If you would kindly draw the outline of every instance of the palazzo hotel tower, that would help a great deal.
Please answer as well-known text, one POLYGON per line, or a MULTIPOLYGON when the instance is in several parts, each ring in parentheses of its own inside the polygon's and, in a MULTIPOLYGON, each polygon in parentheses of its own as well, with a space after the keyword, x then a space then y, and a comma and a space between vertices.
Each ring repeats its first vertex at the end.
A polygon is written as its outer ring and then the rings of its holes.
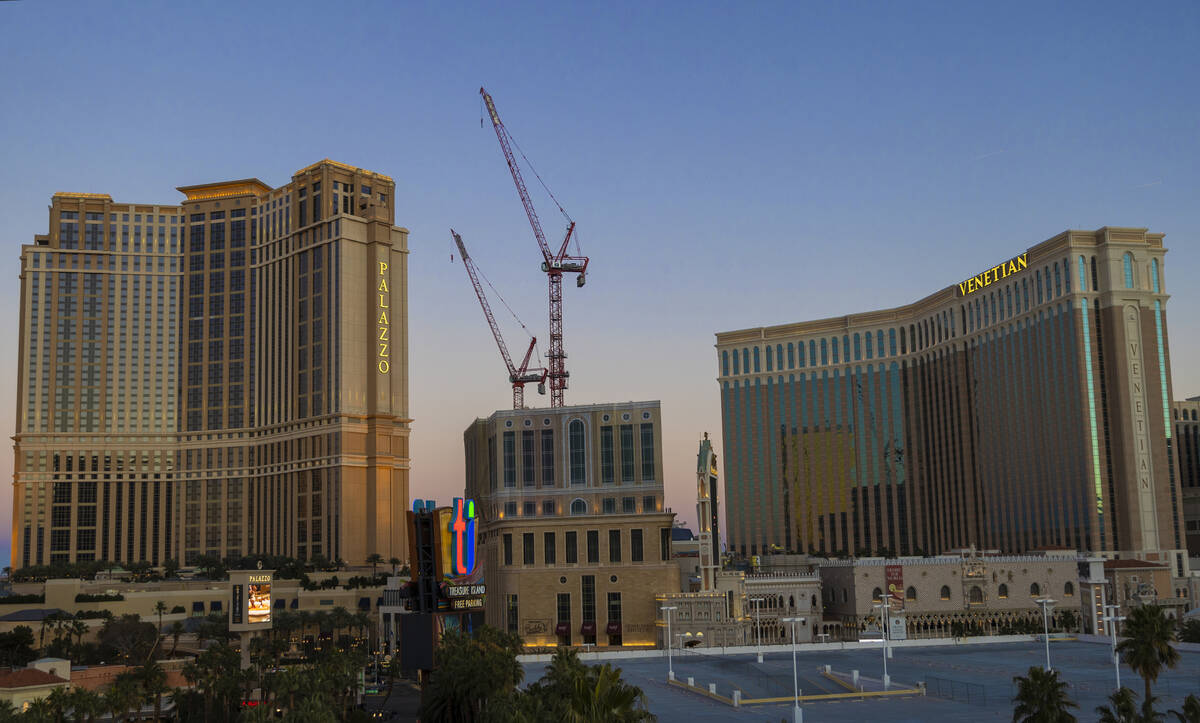
POLYGON ((820 554, 934 554, 970 546, 1015 554, 1051 546, 1168 563, 1177 577, 1187 571, 1177 449, 1173 437, 1162 235, 1137 228, 1103 228, 1096 231, 1067 231, 1023 251, 1014 249, 1003 262, 907 306, 840 317, 716 334, 724 435, 729 549, 748 556, 778 548, 820 554))
POLYGON ((409 447, 407 336, 407 230, 394 225, 394 182, 387 176, 327 160, 303 168, 279 189, 253 179, 181 187, 181 205, 115 202, 108 194, 56 193, 51 200, 49 233, 22 247, 19 364, 16 416, 12 567, 94 560, 193 564, 202 555, 275 554, 361 563, 370 553, 407 558, 403 514, 408 501, 409 447))

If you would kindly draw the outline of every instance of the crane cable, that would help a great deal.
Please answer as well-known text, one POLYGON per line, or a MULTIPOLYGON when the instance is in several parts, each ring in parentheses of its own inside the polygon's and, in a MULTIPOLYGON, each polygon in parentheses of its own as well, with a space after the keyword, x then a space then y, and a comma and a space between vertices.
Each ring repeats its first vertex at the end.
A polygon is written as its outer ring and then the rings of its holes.
MULTIPOLYGON (((495 297, 500 300, 502 304, 509 312, 524 331, 529 338, 534 338, 534 336, 523 322, 488 278, 481 268, 472 261, 472 265, 477 273, 492 291, 495 297)), ((540 348, 535 344, 535 353, 537 356, 539 367, 543 366, 540 353, 540 348)), ((468 260, 463 258, 463 262, 465 266, 468 260)))

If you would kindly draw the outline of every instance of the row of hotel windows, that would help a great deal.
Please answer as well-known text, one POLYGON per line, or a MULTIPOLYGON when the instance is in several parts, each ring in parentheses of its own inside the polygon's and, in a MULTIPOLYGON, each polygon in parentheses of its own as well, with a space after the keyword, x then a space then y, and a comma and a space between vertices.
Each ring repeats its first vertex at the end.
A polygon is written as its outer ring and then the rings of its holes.
MULTIPOLYGON (((526 429, 521 432, 521 462, 520 469, 523 487, 536 487, 538 477, 536 464, 539 455, 541 466, 541 485, 552 486, 555 480, 554 441, 554 429, 542 429, 540 437, 540 455, 535 452, 535 431, 526 429)), ((587 479, 586 470, 587 451, 585 429, 582 420, 571 420, 568 426, 570 484, 585 484, 587 479)), ((635 463, 634 424, 619 425, 621 483, 635 483, 635 463)), ((655 450, 653 422, 639 424, 641 482, 655 481, 655 450)), ((615 482, 614 435, 612 424, 600 427, 600 475, 602 483, 610 484, 615 482)), ((515 431, 505 431, 502 438, 503 470, 503 483, 505 488, 516 488, 518 472, 515 431)))
MULTIPOLYGON (((968 590, 968 602, 975 604, 984 603, 984 594, 981 587, 977 585, 968 590)), ((951 586, 943 585, 939 592, 939 599, 945 601, 951 600, 952 596, 951 586)), ((905 601, 914 602, 918 600, 916 587, 908 586, 905 593, 905 601)), ((1067 580, 1063 587, 1063 596, 1072 597, 1075 593, 1075 584, 1067 580)), ((997 588, 997 598, 1006 600, 1009 596, 1008 585, 1002 583, 997 588)), ((1043 594, 1041 585, 1035 582, 1030 584, 1029 591, 1030 597, 1036 597, 1043 594)), ((882 602, 883 598, 883 592, 881 588, 875 587, 872 593, 872 600, 877 603, 882 602)), ((836 592, 830 587, 825 594, 826 602, 831 603, 835 602, 836 592)), ((848 590, 844 588, 841 591, 841 602, 848 602, 848 590)))
MULTIPOLYGON (((599 530, 585 530, 585 564, 600 564, 601 556, 599 530)), ((542 565, 557 565, 557 541, 559 532, 547 531, 542 534, 542 565)), ((623 562, 622 547, 622 529, 609 529, 608 533, 607 560, 610 564, 623 562)), ((578 532, 573 530, 564 532, 564 564, 580 564, 578 532)), ((644 530, 635 528, 629 531, 629 562, 644 562, 644 530)), ((536 533, 528 532, 521 535, 522 564, 528 566, 537 564, 535 545, 536 533)), ((503 533, 502 538, 503 566, 514 566, 513 533, 503 533)), ((670 528, 660 528, 660 540, 659 561, 670 561, 670 528)))
MULTIPOLYGON (((867 360, 897 355, 897 330, 893 328, 888 330, 886 353, 883 330, 842 335, 840 343, 837 337, 808 341, 807 364, 804 342, 786 343, 787 369, 817 366, 819 344, 820 366, 851 361, 851 339, 853 339, 853 361, 867 360)), ((1019 284, 1015 281, 960 306, 961 322, 967 332, 975 331, 1031 310, 1030 280, 1027 275, 1019 284)), ((908 334, 900 327, 899 352, 917 351, 956 335, 955 314, 945 309, 932 319, 908 326, 908 334)), ((1068 262, 1064 260, 1034 271, 1033 285, 1038 305, 1059 297, 1072 291, 1068 262)), ((759 346, 732 351, 732 375, 761 373, 759 346)), ((781 344, 763 346, 766 371, 784 370, 785 346, 781 344)), ((1129 252, 1123 258, 1125 288, 1135 288, 1135 264, 1129 252)), ((1158 294, 1161 288, 1158 259, 1151 259, 1149 271, 1151 290, 1158 294)), ((1080 291, 1088 291, 1085 257, 1079 256, 1080 291)), ((721 374, 728 377, 731 372, 729 349, 721 351, 721 374)), ((1098 289, 1096 261, 1092 255, 1090 265, 1093 292, 1098 289)))
MULTIPOLYGON (((577 498, 570 504, 570 515, 575 516, 590 515, 587 502, 581 498, 577 498)), ((621 499, 621 514, 633 514, 637 513, 636 504, 636 498, 632 496, 626 496, 621 499)), ((601 510, 603 514, 617 514, 617 498, 609 497, 601 500, 601 510)), ((541 515, 546 516, 554 516, 558 515, 556 500, 543 500, 541 506, 541 515)), ((642 497, 643 513, 651 513, 656 511, 657 497, 652 495, 642 497)), ((538 515, 538 504, 534 501, 525 501, 521 509, 523 516, 531 517, 538 515)), ((504 505, 504 517, 516 517, 519 509, 516 501, 507 501, 504 505)))

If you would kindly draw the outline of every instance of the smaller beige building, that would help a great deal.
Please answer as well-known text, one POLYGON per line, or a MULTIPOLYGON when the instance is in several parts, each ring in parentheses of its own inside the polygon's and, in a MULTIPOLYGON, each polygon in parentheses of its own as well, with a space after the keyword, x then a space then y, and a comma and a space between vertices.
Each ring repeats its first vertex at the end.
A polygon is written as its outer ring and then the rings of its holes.
POLYGON ((968 631, 977 634, 998 634, 1013 626, 1042 621, 1042 609, 1036 600, 1047 597, 1054 600, 1051 626, 1082 621, 1088 630, 1091 611, 1099 607, 1100 581, 1091 570, 1091 558, 1080 559, 1074 551, 1060 550, 1017 556, 993 555, 971 551, 935 557, 875 558, 818 561, 822 585, 823 618, 819 632, 834 640, 850 640, 880 635, 880 603, 887 597, 892 637, 923 638, 948 637, 968 631))
POLYGON ((24 712, 32 702, 49 696, 56 688, 70 686, 70 661, 60 661, 66 664, 65 678, 35 667, 36 663, 27 668, 0 672, 0 701, 5 701, 11 704, 15 710, 24 712))
POLYGON ((465 497, 474 499, 479 514, 478 555, 487 588, 485 622, 522 636, 527 646, 656 646, 656 594, 680 589, 680 571, 672 557, 671 536, 675 514, 663 507, 662 428, 658 400, 542 409, 502 410, 475 422, 463 433, 467 473, 465 497))

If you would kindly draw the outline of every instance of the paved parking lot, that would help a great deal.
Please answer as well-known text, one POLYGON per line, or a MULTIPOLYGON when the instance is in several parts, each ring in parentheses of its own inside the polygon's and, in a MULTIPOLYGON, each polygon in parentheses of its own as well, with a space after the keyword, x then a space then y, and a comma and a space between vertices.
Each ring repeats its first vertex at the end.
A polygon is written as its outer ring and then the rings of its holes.
MULTIPOLYGON (((927 683, 929 696, 804 703, 804 716, 807 723, 874 717, 896 723, 911 721, 950 721, 1011 720, 1014 675, 1024 674, 1030 666, 1045 664, 1043 644, 1032 642, 896 648, 887 669, 895 685, 927 683)), ((685 721, 692 723, 730 720, 791 721, 791 704, 750 706, 737 710, 705 697, 666 685, 667 660, 658 658, 632 658, 607 661, 622 669, 624 678, 642 688, 660 722, 685 721)), ((729 697, 736 686, 746 698, 789 696, 793 693, 791 652, 767 653, 761 666, 752 654, 725 657, 687 652, 673 656, 676 678, 686 681, 689 675, 703 688, 716 681, 719 693, 729 697)), ((1108 646, 1076 641, 1056 641, 1051 644, 1051 662, 1070 684, 1070 696, 1081 705, 1077 713, 1080 721, 1095 720, 1095 710, 1116 687, 1108 646)), ((826 663, 837 671, 859 670, 862 675, 878 679, 882 673, 882 651, 878 649, 803 651, 797 656, 802 694, 842 692, 838 685, 817 673, 826 663)), ((1179 666, 1162 674, 1154 688, 1162 710, 1180 707, 1187 693, 1200 694, 1200 653, 1183 653, 1179 666)), ((1122 667, 1122 683, 1140 692, 1142 682, 1126 667, 1122 667)), ((527 682, 541 677, 545 663, 525 664, 527 682)))

